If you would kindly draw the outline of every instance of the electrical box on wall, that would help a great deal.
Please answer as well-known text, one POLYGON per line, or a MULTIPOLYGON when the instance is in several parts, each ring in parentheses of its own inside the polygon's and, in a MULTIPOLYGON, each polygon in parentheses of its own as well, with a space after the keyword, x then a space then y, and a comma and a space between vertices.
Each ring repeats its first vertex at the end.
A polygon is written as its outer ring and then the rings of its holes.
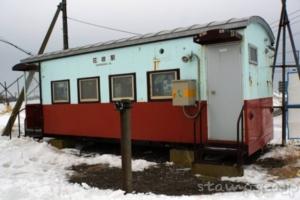
POLYGON ((173 83, 172 92, 173 102, 173 106, 184 106, 195 105, 196 101, 196 80, 174 80, 173 83))

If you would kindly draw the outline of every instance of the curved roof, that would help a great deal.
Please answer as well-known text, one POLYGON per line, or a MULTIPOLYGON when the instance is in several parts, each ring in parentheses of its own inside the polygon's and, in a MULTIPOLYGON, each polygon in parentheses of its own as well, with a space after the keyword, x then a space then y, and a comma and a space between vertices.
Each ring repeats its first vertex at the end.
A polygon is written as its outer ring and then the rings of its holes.
POLYGON ((160 41, 186 37, 192 36, 197 34, 203 32, 214 29, 236 29, 248 27, 247 26, 252 23, 258 23, 264 28, 271 39, 272 44, 274 40, 273 32, 270 27, 266 21, 262 18, 258 16, 250 16, 252 17, 240 18, 232 18, 228 20, 222 21, 215 21, 205 24, 197 24, 187 27, 183 27, 177 28, 170 30, 166 30, 154 33, 150 33, 116 40, 112 40, 74 48, 41 54, 41 55, 32 56, 28 58, 21 60, 22 63, 30 63, 53 59, 82 54, 99 51, 111 49, 142 44, 160 41))

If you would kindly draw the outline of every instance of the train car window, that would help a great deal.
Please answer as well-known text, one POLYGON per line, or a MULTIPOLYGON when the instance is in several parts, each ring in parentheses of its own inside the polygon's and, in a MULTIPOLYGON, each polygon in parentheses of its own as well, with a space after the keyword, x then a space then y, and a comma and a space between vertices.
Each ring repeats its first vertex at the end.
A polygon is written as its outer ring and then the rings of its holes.
POLYGON ((85 102, 98 102, 100 101, 99 82, 99 77, 93 77, 89 78, 84 78, 78 79, 78 98, 80 103, 85 102))
POLYGON ((249 43, 249 63, 252 64, 257 65, 258 63, 258 56, 257 49, 254 45, 250 45, 249 43))
POLYGON ((56 104, 57 103, 70 103, 70 87, 69 80, 62 80, 58 81, 52 81, 51 84, 52 102, 52 103, 56 104))
POLYGON ((133 101, 136 99, 135 84, 135 73, 131 73, 133 74, 112 75, 109 77, 110 87, 110 95, 111 101, 117 101, 123 99, 128 99, 133 101))
POLYGON ((179 69, 176 69, 172 70, 165 70, 149 72, 147 73, 148 83, 148 95, 150 100, 157 100, 172 99, 172 81, 174 80, 178 80, 179 78, 179 69))

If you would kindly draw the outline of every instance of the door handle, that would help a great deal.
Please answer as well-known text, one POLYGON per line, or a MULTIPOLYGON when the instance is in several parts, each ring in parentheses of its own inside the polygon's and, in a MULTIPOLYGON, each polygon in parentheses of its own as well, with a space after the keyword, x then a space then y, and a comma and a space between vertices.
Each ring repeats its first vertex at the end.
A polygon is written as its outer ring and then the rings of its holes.
POLYGON ((215 90, 211 90, 211 95, 215 95, 216 93, 216 91, 215 90))

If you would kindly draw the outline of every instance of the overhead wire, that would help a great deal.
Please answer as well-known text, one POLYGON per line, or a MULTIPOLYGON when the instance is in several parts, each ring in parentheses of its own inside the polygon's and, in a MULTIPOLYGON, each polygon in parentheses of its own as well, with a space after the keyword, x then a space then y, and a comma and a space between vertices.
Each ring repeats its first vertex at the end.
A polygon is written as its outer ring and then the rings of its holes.
MULTIPOLYGON (((300 20, 298 20, 291 22, 290 25, 298 24, 300 21, 300 20)), ((274 27, 272 28, 271 26, 271 28, 273 32, 277 32, 278 31, 278 27, 274 27)), ((293 35, 295 35, 294 33, 293 35)))
POLYGON ((142 35, 139 33, 137 33, 125 30, 112 27, 108 26, 101 25, 93 23, 83 20, 71 17, 66 17, 70 20, 80 23, 96 27, 103 29, 107 29, 108 30, 120 32, 129 34, 134 35, 142 35))
POLYGON ((6 40, 0 38, 0 41, 14 47, 15 48, 19 50, 28 55, 32 56, 34 55, 30 52, 26 50, 25 50, 22 48, 18 46, 13 43, 6 40))
MULTIPOLYGON (((299 12, 300 12, 300 9, 299 9, 297 10, 296 10, 290 13, 287 14, 290 16, 291 16, 299 12)), ((276 20, 269 23, 271 25, 279 22, 279 20, 276 20)))
MULTIPOLYGON (((294 19, 298 19, 300 16, 300 15, 298 15, 294 17, 289 19, 290 24, 294 24, 299 22, 299 20, 297 20, 294 19), (296 20, 295 21, 294 21, 292 20, 296 20)), ((273 29, 278 28, 278 24, 273 24, 275 25, 271 25, 272 30, 273 29)), ((278 22, 279 24, 279 21, 278 22)))

